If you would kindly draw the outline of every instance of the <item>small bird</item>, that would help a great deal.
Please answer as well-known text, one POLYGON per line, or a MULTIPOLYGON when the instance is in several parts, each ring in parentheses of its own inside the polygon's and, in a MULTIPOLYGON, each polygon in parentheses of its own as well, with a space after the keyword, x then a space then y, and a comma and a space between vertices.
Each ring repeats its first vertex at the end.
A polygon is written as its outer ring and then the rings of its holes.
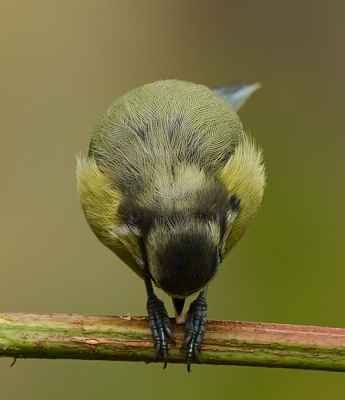
POLYGON ((194 358, 201 364, 200 350, 207 323, 207 309, 206 294, 208 285, 215 276, 224 258, 246 230, 261 203, 265 184, 265 172, 261 151, 246 132, 236 112, 260 84, 239 84, 210 89, 203 85, 177 80, 163 80, 136 88, 115 101, 97 123, 92 134, 88 155, 77 157, 77 177, 79 197, 87 222, 100 241, 111 250, 145 281, 148 317, 155 345, 155 359, 161 354, 166 368, 168 357, 168 339, 174 341, 171 324, 163 302, 154 294, 154 285, 171 296, 177 318, 181 316, 186 298, 192 294, 200 293, 190 306, 185 327, 185 337, 182 347, 186 349, 186 359, 189 372, 194 358))

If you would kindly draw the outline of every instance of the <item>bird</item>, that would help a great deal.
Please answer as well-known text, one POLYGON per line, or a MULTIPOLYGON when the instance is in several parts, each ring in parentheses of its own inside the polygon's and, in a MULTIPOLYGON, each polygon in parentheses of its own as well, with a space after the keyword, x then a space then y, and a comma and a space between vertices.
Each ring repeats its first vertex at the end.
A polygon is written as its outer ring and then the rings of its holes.
POLYGON ((222 262, 247 229, 262 201, 266 177, 262 151, 255 143, 251 135, 245 131, 237 113, 248 97, 260 87, 260 83, 240 83, 211 89, 207 86, 176 79, 156 81, 131 90, 113 102, 97 122, 92 134, 88 154, 77 156, 77 188, 82 208, 88 224, 99 240, 112 251, 144 281, 147 294, 147 312, 155 347, 155 359, 162 355, 165 369, 168 361, 168 340, 174 341, 172 326, 165 305, 155 294, 154 287, 160 288, 172 298, 176 318, 181 317, 186 298, 197 293, 186 315, 185 334, 182 348, 186 350, 186 364, 189 372, 194 359, 201 364, 201 346, 207 323, 207 288, 217 273, 222 262))

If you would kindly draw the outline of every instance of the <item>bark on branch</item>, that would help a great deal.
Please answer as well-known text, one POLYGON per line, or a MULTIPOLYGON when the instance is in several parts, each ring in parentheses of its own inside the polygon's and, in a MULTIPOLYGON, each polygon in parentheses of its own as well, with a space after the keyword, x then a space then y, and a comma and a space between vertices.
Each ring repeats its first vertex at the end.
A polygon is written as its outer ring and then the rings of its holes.
MULTIPOLYGON (((153 362, 154 348, 150 329, 146 317, 93 315, 20 313, 0 313, 0 357, 25 358, 99 360, 136 361, 153 362)), ((201 355, 204 364, 240 365, 337 371, 345 371, 345 329, 305 326, 231 321, 208 321, 207 328, 204 338, 201 355)), ((185 363, 185 352, 179 348, 183 341, 184 327, 172 320, 173 330, 177 345, 169 344, 169 363, 185 363)))

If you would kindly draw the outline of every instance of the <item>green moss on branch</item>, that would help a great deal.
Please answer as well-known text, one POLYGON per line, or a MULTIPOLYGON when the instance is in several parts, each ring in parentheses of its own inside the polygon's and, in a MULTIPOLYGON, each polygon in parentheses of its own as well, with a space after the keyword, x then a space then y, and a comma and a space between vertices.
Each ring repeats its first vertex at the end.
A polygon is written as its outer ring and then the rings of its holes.
MULTIPOLYGON (((142 361, 148 363, 153 361, 154 349, 151 333, 146 317, 62 314, 10 313, 0 313, 0 357, 55 359, 107 360, 126 361, 142 361)), ((345 371, 345 329, 231 321, 208 321, 207 330, 204 338, 201 355, 204 364, 240 365, 339 371, 345 371)), ((169 363, 185 363, 185 352, 179 348, 183 341, 184 327, 172 322, 177 345, 170 344, 169 355, 169 363)))

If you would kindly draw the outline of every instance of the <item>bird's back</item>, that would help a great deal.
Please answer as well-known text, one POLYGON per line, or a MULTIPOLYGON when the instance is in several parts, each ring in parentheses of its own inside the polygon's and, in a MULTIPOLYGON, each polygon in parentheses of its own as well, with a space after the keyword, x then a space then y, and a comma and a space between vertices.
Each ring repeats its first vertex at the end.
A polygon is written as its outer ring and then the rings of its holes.
POLYGON ((215 174, 225 165, 233 153, 242 133, 241 124, 237 115, 226 102, 204 86, 181 81, 167 80, 145 85, 131 91, 113 103, 99 121, 95 128, 90 147, 89 156, 94 157, 101 171, 106 171, 115 187, 124 194, 131 186, 147 180, 165 176, 168 180, 174 174, 179 166, 192 165, 207 174, 215 174))

